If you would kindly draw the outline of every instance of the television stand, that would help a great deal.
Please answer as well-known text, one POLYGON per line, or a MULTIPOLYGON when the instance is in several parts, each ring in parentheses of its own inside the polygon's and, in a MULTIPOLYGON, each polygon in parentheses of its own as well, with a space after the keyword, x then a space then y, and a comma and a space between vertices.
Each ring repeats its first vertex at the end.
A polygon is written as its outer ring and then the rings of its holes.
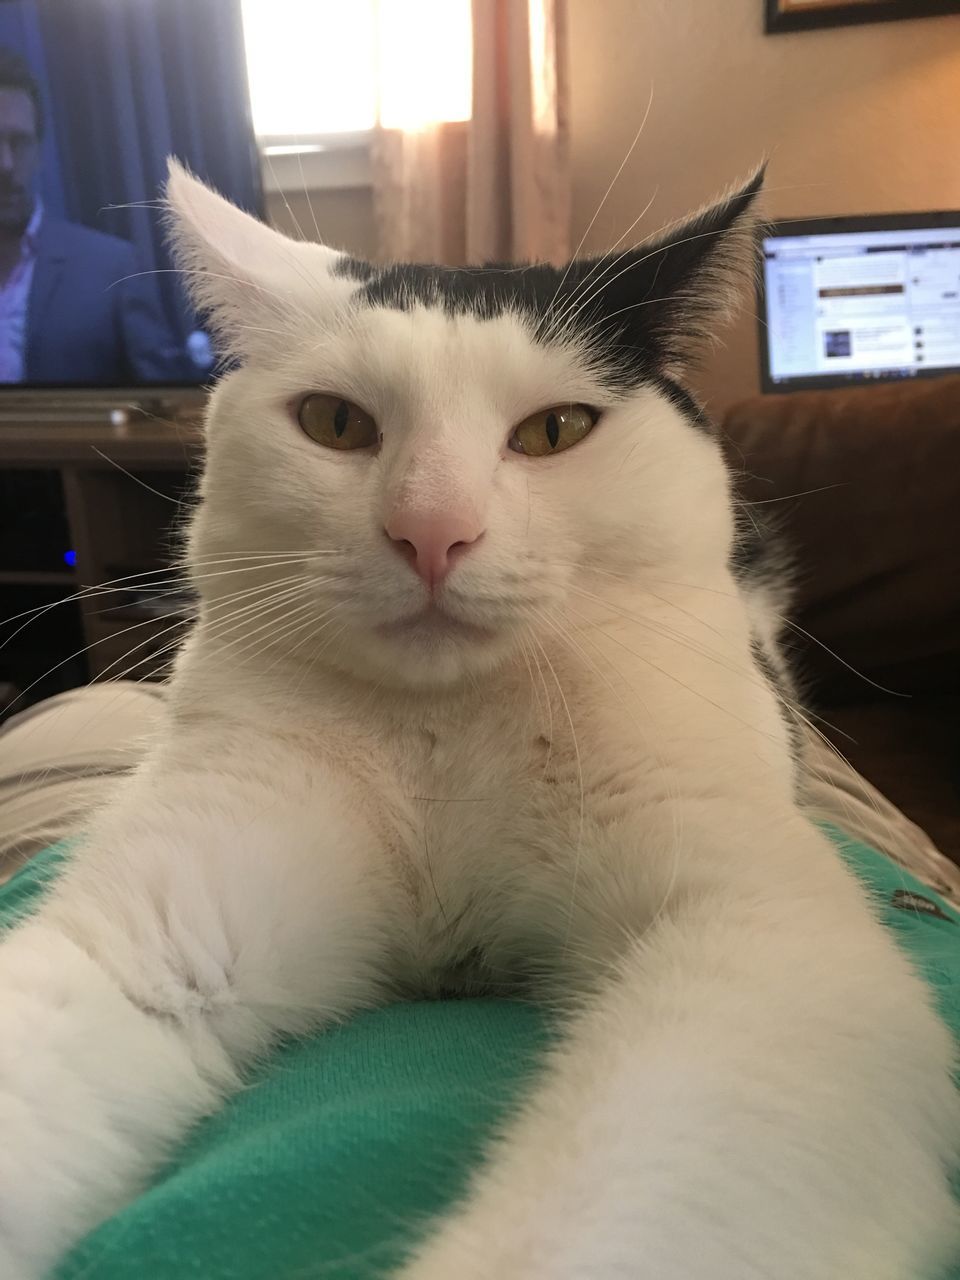
POLYGON ((102 399, 83 418, 72 395, 73 417, 48 419, 31 409, 16 418, 7 411, 0 420, 0 678, 22 690, 38 682, 13 709, 21 709, 38 698, 93 679, 156 678, 166 673, 185 602, 164 590, 175 584, 166 572, 178 547, 172 532, 183 522, 182 500, 190 494, 203 449, 200 414, 182 411, 172 420, 148 416, 142 409, 125 421, 112 421, 102 399), (85 588, 96 587, 126 577, 131 590, 76 597, 85 588), (16 636, 11 636, 23 619, 10 623, 14 615, 54 605, 16 636), (139 591, 130 575, 148 573, 139 591))
POLYGON ((87 426, 93 423, 123 424, 146 420, 178 422, 184 418, 197 419, 206 401, 206 393, 195 388, 151 388, 140 390, 23 390, 3 388, 0 392, 0 430, 8 423, 57 423, 87 426))

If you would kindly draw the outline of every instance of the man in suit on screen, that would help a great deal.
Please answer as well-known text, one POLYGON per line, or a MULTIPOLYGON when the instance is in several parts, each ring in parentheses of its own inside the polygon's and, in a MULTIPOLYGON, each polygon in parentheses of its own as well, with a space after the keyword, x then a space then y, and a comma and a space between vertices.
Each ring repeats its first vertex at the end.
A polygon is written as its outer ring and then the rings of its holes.
POLYGON ((142 273, 135 249, 128 241, 49 215, 35 189, 45 114, 38 86, 25 62, 15 53, 0 46, 0 383, 128 386, 145 383, 182 382, 196 379, 197 371, 165 317, 153 281, 142 273))

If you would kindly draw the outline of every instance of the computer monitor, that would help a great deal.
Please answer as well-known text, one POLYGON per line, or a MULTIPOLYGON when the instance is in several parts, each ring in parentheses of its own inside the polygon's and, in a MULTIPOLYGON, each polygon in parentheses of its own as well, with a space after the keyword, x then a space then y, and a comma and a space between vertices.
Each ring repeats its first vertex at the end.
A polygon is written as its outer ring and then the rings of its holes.
POLYGON ((933 212, 921 214, 876 215, 783 221, 768 229, 762 240, 763 259, 759 295, 761 382, 764 390, 779 392, 933 376, 960 370, 960 212, 933 212))
POLYGON ((262 210, 259 164, 250 116, 239 0, 63 0, 0 0, 0 415, 15 399, 14 390, 82 388, 126 391, 206 384, 216 371, 216 354, 204 326, 189 304, 169 254, 158 203, 170 153, 240 206, 258 215, 262 210))

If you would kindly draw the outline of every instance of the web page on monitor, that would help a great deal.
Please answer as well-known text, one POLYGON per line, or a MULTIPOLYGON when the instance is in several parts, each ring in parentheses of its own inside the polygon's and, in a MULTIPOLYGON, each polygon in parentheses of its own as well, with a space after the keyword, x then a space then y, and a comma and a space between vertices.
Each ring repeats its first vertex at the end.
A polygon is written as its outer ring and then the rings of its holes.
POLYGON ((910 376, 923 370, 960 366, 960 230, 929 229, 922 231, 770 238, 764 243, 770 377, 774 382, 797 377, 899 373, 910 376))

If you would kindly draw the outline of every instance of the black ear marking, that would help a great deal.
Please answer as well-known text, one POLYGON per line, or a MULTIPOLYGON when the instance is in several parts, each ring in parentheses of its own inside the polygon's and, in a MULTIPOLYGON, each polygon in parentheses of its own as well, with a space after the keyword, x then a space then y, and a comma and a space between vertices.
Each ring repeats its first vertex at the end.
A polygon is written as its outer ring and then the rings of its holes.
POLYGON ((754 205, 764 181, 765 164, 740 188, 648 242, 622 253, 605 255, 574 264, 562 292, 572 295, 574 320, 592 335, 597 347, 617 355, 622 376, 630 384, 632 368, 672 378, 689 368, 735 309, 738 294, 756 267, 759 237, 754 205))
POLYGON ((573 338, 585 346, 596 370, 613 389, 628 390, 643 383, 658 385, 693 422, 703 422, 702 410, 685 402, 690 398, 677 383, 734 312, 739 293, 757 266, 759 234, 755 204, 765 177, 764 164, 739 188, 656 237, 629 249, 573 262, 563 269, 544 264, 487 264, 483 266, 450 268, 426 264, 393 264, 380 268, 347 259, 336 270, 357 282, 356 302, 361 305, 402 310, 425 307, 490 321, 510 311, 529 320, 536 341, 547 343, 573 338))

